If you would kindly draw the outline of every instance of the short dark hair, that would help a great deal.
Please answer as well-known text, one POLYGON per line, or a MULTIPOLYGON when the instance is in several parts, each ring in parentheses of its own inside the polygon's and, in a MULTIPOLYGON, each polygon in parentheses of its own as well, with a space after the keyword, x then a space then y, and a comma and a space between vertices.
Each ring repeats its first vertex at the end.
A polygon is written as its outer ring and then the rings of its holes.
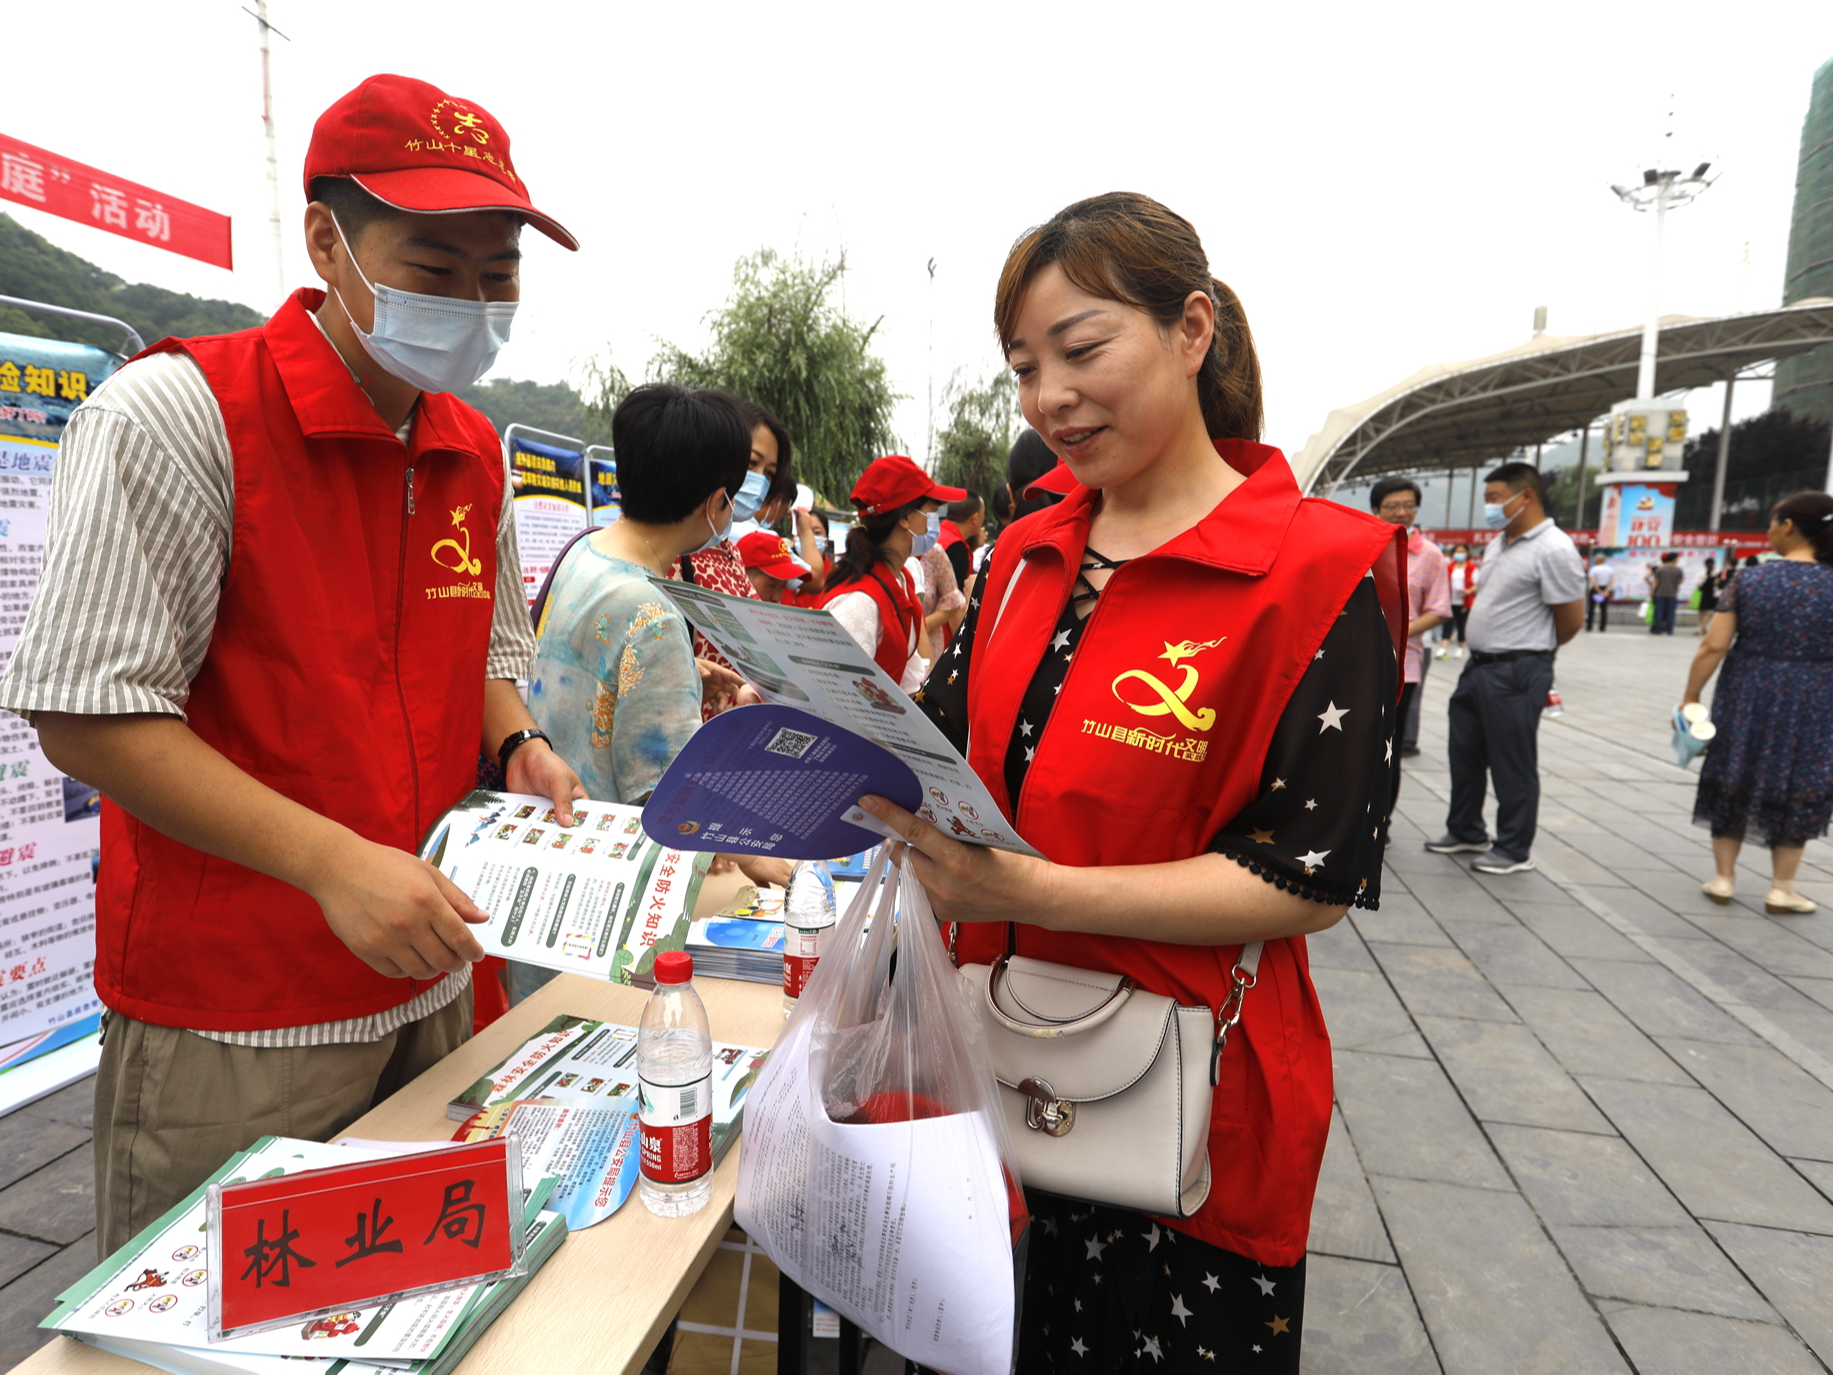
POLYGON ((737 493, 749 468, 750 430, 733 398, 717 391, 689 389, 669 383, 652 383, 634 388, 615 411, 611 427, 623 513, 642 524, 670 525, 685 519, 713 491, 723 488, 730 497, 737 493))
POLYGON ((1387 498, 1397 492, 1404 491, 1412 491, 1416 504, 1423 501, 1423 496, 1420 488, 1412 479, 1401 476, 1388 476, 1377 481, 1370 492, 1369 502, 1371 511, 1378 512, 1387 498))
POLYGON ((971 519, 984 508, 984 500, 977 494, 970 491, 964 499, 951 503, 946 507, 945 514, 947 519, 958 524, 962 521, 971 519))
POLYGON ((325 204, 333 213, 343 234, 352 246, 372 224, 398 218, 406 213, 375 198, 350 178, 322 176, 313 179, 309 191, 310 201, 325 204))
POLYGON ((1525 490, 1531 491, 1544 510, 1547 504, 1545 480, 1539 469, 1526 462, 1515 461, 1502 464, 1485 476, 1485 483, 1501 481, 1508 485, 1512 494, 1525 490))
POLYGON ((1056 455, 1038 432, 1027 426, 1013 443, 1008 455, 1006 474, 1011 506, 1010 519, 1015 520, 1061 501, 1061 495, 1052 494, 1037 500, 1026 500, 1025 488, 1053 470, 1059 462, 1056 455))
POLYGON ((1669 551, 1661 554, 1661 562, 1666 563, 1670 563, 1677 562, 1680 557, 1678 551, 1669 551))

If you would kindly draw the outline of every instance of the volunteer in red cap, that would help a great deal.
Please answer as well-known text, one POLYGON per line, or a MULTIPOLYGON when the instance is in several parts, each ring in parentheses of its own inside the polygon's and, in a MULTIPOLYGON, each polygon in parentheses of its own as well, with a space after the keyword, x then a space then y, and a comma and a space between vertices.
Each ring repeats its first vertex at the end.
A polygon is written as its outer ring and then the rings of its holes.
POLYGON ((772 602, 796 604, 792 599, 812 570, 791 551, 788 540, 770 531, 756 531, 742 537, 735 548, 758 598, 772 602))
POLYGON ((909 692, 920 686, 927 670, 929 638, 915 580, 905 565, 910 559, 924 554, 938 541, 941 505, 964 498, 965 490, 939 485, 908 456, 890 455, 871 462, 852 489, 851 498, 860 520, 849 530, 844 551, 834 565, 822 604, 887 674, 909 692))
POLYGON ((511 789, 549 796, 568 818, 579 780, 540 737, 515 688, 533 652, 499 442, 486 418, 447 394, 480 378, 510 335, 525 223, 571 250, 573 236, 532 205, 503 128, 484 107, 414 79, 374 76, 320 116, 305 161, 305 247, 326 289, 297 290, 264 326, 223 337, 163 340, 121 369, 72 416, 62 443, 43 580, 0 690, 0 705, 35 720, 48 759, 103 792, 94 981, 107 1013, 95 1108, 98 1244, 105 1256, 173 1205, 234 1151, 266 1133, 326 1139, 469 1035, 477 907, 413 853, 428 824, 472 786, 479 749, 504 760, 511 789))

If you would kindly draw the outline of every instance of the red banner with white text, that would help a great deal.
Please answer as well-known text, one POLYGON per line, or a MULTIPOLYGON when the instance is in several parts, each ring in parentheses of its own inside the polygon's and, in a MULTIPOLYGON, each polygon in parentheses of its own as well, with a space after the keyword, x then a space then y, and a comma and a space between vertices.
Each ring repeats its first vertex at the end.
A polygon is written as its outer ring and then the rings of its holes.
POLYGON ((0 134, 0 197, 226 269, 232 269, 231 218, 0 134))

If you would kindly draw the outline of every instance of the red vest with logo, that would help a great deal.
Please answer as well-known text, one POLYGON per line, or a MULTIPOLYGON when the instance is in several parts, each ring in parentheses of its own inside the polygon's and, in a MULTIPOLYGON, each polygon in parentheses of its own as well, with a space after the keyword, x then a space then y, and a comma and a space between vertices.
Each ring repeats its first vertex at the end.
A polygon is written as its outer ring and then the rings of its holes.
MULTIPOLYGON (((1056 863, 1086 867, 1149 864, 1192 858, 1255 797, 1270 740, 1286 703, 1354 589, 1373 570, 1399 654, 1405 635, 1404 531, 1332 502, 1303 499, 1279 451, 1243 441, 1219 441, 1220 455, 1249 478, 1197 526, 1113 573, 1093 609, 1015 805, 1004 789, 1004 757, 1024 693, 1068 601, 1087 541, 1093 493, 1077 486, 1062 503, 1012 526, 995 547, 982 591, 969 686, 969 761, 1024 836, 1056 863)), ((1210 1143, 1213 1191, 1196 1216, 1164 1224, 1268 1265, 1291 1265, 1303 1255, 1332 1100, 1330 1045, 1300 936, 1268 941, 1239 1026, 1229 1040, 1214 1098, 1210 1143)), ((1017 952, 1044 960, 1131 975, 1148 991, 1215 1008, 1225 997, 1240 946, 1214 948, 1056 931, 1018 925, 1017 952)), ((958 927, 958 961, 987 962, 1005 950, 1006 925, 984 922, 958 927)))
MULTIPOLYGON (((504 482, 500 443, 484 417, 447 395, 423 394, 407 447, 382 421, 309 315, 324 293, 301 290, 262 328, 219 337, 164 341, 153 349, 186 352, 199 364, 221 408, 235 468, 232 546, 209 647, 186 703, 187 722, 202 739, 259 782, 377 843, 413 851, 434 818, 473 787, 496 576, 496 539, 504 482)), ((385 978, 348 951, 305 892, 167 837, 103 800, 95 984, 107 1007, 142 1021, 199 1030, 248 1031, 378 1014, 417 996, 429 983, 385 978)))
POLYGON ((859 580, 840 584, 829 582, 820 602, 823 607, 845 593, 861 592, 871 597, 878 609, 880 620, 879 643, 873 657, 878 666, 896 683, 901 683, 913 649, 913 628, 921 625, 923 618, 913 579, 907 570, 900 568, 888 579, 888 565, 875 564, 871 574, 859 580))

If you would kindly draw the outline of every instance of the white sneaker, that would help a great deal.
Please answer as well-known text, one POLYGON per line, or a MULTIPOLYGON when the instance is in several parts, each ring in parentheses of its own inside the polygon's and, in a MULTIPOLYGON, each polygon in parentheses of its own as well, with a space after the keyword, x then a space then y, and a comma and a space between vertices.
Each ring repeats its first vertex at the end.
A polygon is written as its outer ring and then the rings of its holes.
POLYGON ((1461 659, 1465 657, 1466 652, 1464 647, 1460 645, 1454 652, 1454 657, 1461 659))
POLYGON ((1443 660, 1447 658, 1448 651, 1445 647, 1441 646, 1436 649, 1434 657, 1439 660, 1443 660))

